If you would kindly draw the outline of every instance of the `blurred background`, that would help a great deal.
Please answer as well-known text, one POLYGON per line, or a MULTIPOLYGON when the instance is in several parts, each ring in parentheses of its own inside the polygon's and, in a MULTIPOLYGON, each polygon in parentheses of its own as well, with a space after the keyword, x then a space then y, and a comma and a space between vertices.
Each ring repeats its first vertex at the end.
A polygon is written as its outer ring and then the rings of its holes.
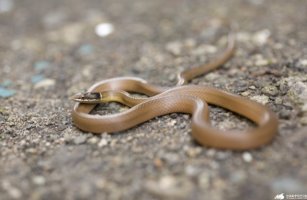
MULTIPOLYGON (((263 0, 157 0, 153 1, 145 0, 60 0, 45 1, 35 0, 0 0, 0 199, 207 199, 272 199, 278 194, 307 194, 306 158, 307 90, 307 2, 296 0, 267 1, 263 0), (176 83, 176 73, 184 69, 199 65, 212 59, 224 49, 228 31, 226 23, 235 24, 238 47, 235 57, 225 65, 213 72, 193 80, 193 84, 214 86, 246 97, 267 105, 277 114, 280 120, 279 133, 273 143, 261 149, 248 152, 235 152, 206 148, 195 143, 190 136, 190 121, 187 115, 175 114, 158 118, 122 133, 97 135, 84 133, 73 126, 70 115, 73 103, 67 98, 77 92, 85 90, 95 82, 112 77, 125 76, 141 77, 156 85, 171 86, 176 83)), ((211 107, 212 123, 221 129, 246 128, 251 123, 220 108, 211 107)), ((96 113, 111 113, 127 109, 115 104, 98 106, 96 113)))

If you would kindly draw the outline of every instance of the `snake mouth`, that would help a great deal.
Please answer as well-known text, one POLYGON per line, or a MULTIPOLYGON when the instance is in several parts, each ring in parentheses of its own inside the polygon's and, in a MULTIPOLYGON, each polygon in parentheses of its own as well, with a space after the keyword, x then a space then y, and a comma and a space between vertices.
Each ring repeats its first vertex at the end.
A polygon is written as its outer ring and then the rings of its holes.
POLYGON ((78 93, 70 97, 71 100, 82 103, 86 103, 90 104, 99 103, 101 102, 101 94, 98 92, 85 92, 83 93, 78 93))

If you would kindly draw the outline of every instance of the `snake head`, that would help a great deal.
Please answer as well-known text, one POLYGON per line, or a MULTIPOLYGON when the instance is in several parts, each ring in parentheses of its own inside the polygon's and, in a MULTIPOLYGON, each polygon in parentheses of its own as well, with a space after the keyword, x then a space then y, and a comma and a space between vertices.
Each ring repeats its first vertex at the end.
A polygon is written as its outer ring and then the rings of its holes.
POLYGON ((74 95, 71 97, 70 98, 70 99, 75 101, 77 102, 91 104, 97 103, 101 103, 101 93, 97 92, 84 92, 82 93, 78 93, 74 95))

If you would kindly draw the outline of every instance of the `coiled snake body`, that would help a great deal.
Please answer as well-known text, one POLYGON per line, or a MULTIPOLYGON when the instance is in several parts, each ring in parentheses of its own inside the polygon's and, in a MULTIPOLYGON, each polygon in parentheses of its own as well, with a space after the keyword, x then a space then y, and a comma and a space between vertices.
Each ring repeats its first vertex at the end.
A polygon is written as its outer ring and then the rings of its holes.
POLYGON ((80 93, 71 98, 77 102, 72 111, 72 117, 75 125, 82 130, 95 133, 114 132, 125 130, 135 126, 156 117, 176 112, 183 113, 187 113, 192 115, 192 135, 198 143, 206 146, 224 149, 241 150, 256 148, 266 144, 271 141, 277 132, 278 123, 277 118, 274 113, 265 106, 240 96, 229 93, 213 87, 192 85, 184 85, 195 77, 206 73, 222 65, 231 58, 235 50, 235 40, 233 35, 229 35, 228 46, 223 54, 216 59, 209 63, 198 67, 186 70, 179 74, 177 86, 170 88, 164 88, 152 85, 142 79, 129 77, 115 78, 102 81, 95 84, 85 93, 80 93), (222 131, 214 127, 210 124, 208 103, 224 108, 247 118, 254 122, 258 126, 242 131, 222 131), (97 104, 111 101, 115 101, 126 105, 132 108, 120 113, 102 116, 89 114, 97 104), (145 94, 149 98, 137 98, 130 96, 128 92, 145 94))

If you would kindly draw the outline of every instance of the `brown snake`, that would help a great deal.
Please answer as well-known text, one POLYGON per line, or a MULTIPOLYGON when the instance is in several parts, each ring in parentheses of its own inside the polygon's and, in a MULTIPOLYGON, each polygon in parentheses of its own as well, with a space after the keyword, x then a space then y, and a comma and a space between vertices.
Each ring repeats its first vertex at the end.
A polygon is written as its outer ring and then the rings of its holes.
POLYGON ((191 125, 192 131, 192 135, 197 142, 205 146, 224 149, 241 150, 256 148, 268 143, 271 141, 277 132, 278 122, 276 115, 265 106, 245 98, 224 91, 213 87, 192 85, 184 85, 195 77, 206 73, 224 64, 231 58, 235 51, 235 39, 234 35, 230 34, 228 40, 228 45, 223 54, 212 61, 204 65, 183 71, 178 76, 178 82, 176 87, 170 88, 164 88, 152 85, 142 79, 129 77, 115 78, 102 81, 95 84, 85 93, 80 93, 71 98, 77 102, 72 110, 72 117, 75 125, 82 130, 94 133, 112 132, 116 132, 125 130, 147 121, 157 116, 160 116, 175 112, 180 113, 187 113, 192 115, 191 125), (245 117, 254 122, 258 126, 242 131, 222 131, 214 127, 210 124, 209 111, 207 103, 215 105, 226 109, 245 117), (131 108, 123 112, 104 116, 89 114, 98 103, 115 101, 128 106, 131 108), (130 96, 128 92, 138 93, 147 95, 149 98, 137 98, 130 96))

